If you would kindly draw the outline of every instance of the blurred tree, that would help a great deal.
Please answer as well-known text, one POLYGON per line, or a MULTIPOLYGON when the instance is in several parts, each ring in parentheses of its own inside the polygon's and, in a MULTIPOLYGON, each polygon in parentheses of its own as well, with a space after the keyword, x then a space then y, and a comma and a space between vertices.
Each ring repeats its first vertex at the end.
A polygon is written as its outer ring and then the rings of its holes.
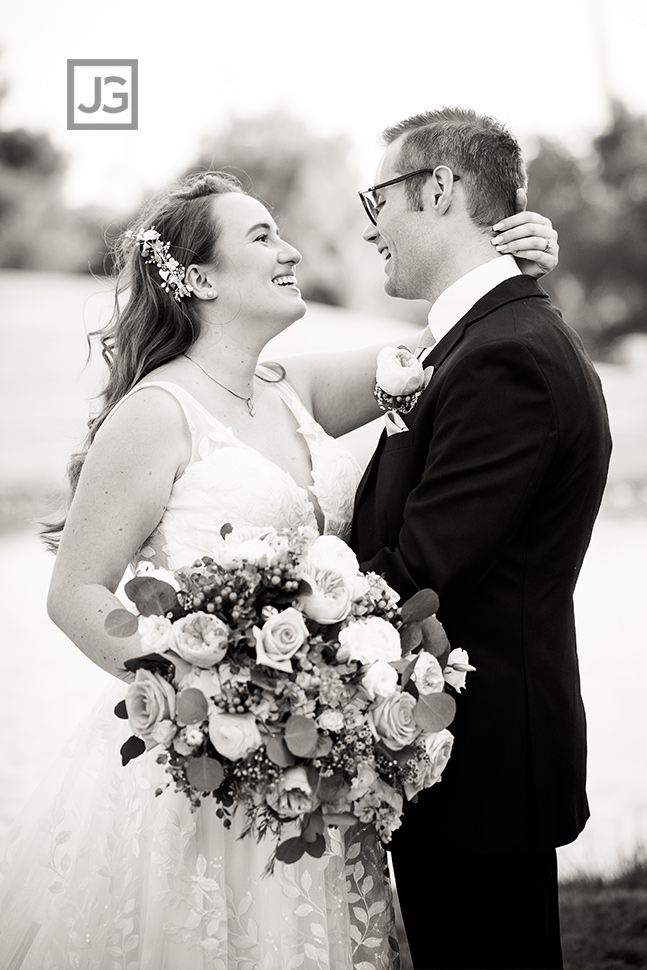
POLYGON ((304 258, 298 272, 300 284, 306 298, 334 305, 348 305, 351 300, 355 277, 353 256, 349 252, 348 241, 361 236, 362 219, 360 208, 349 204, 356 192, 356 181, 349 164, 350 145, 346 137, 316 137, 303 123, 280 110, 264 116, 250 119, 233 119, 226 130, 206 142, 199 159, 189 172, 207 169, 225 169, 238 177, 246 188, 273 211, 282 234, 301 251, 304 258))
MULTIPOLYGON (((19 129, 7 130, 0 126, 0 268, 87 271, 89 259, 100 249, 105 249, 100 220, 94 213, 83 211, 76 212, 66 209, 61 198, 61 187, 66 165, 65 158, 46 134, 19 129)), ((0 82, 0 101, 6 92, 6 85, 0 82)))
POLYGON ((560 234, 560 261, 558 270, 542 283, 563 310, 567 319, 580 333, 592 354, 597 357, 611 357, 613 345, 629 333, 647 333, 647 118, 632 115, 622 104, 615 103, 609 127, 593 140, 589 152, 582 158, 573 157, 561 146, 545 141, 540 142, 540 150, 529 166, 530 206, 551 218, 560 234))

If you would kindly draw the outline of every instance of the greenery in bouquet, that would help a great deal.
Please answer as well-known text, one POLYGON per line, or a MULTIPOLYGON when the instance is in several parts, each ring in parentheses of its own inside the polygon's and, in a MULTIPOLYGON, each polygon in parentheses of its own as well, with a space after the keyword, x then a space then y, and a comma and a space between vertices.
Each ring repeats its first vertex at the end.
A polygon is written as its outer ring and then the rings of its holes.
POLYGON ((139 632, 144 653, 125 662, 134 677, 116 714, 127 719, 134 734, 122 747, 123 764, 155 746, 176 790, 185 794, 195 809, 206 795, 215 798, 217 813, 228 826, 232 810, 240 806, 246 813, 246 832, 259 839, 271 832, 279 845, 269 861, 293 862, 306 852, 317 857, 325 852, 325 826, 373 823, 385 844, 400 824, 404 801, 439 781, 454 740, 447 728, 455 714, 454 694, 462 689, 470 666, 465 651, 451 649, 437 617, 438 599, 432 590, 423 590, 399 608, 397 595, 378 574, 362 574, 353 551, 339 539, 306 527, 283 532, 268 528, 231 529, 227 524, 213 553, 174 573, 142 564, 124 589, 140 615, 120 608, 106 619, 106 630, 118 637, 139 632))

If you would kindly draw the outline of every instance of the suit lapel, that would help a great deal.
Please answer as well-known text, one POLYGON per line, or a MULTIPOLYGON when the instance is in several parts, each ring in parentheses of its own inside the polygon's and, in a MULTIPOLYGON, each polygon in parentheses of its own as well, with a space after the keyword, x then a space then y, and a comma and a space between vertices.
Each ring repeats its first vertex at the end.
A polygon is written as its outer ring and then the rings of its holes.
MULTIPOLYGON (((548 298, 547 294, 539 286, 535 280, 525 275, 521 275, 505 280, 479 300, 457 324, 434 346, 422 362, 424 367, 433 365, 435 373, 461 340, 467 328, 488 315, 498 308, 508 303, 533 297, 548 298)), ((355 500, 355 508, 357 508, 370 479, 378 467, 379 459, 387 437, 385 429, 383 430, 375 450, 368 464, 358 487, 355 500)), ((427 394, 433 381, 433 377, 423 394, 427 394)))
POLYGON ((502 282, 482 297, 468 312, 432 349, 423 361, 423 366, 433 365, 436 371, 462 338, 467 328, 504 305, 509 303, 534 297, 548 299, 548 295, 541 288, 535 280, 525 275, 512 277, 502 282))

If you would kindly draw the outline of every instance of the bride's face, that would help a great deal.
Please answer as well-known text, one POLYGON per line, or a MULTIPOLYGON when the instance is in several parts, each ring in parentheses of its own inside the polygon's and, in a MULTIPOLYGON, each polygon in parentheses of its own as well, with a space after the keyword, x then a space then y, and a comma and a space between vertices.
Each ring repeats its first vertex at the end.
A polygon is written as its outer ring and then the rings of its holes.
POLYGON ((221 230, 217 244, 217 261, 212 275, 219 310, 227 319, 242 318, 261 318, 267 323, 284 327, 303 316, 306 311, 306 305, 301 296, 294 271, 301 258, 299 251, 281 238, 275 222, 267 209, 259 201, 238 192, 215 196, 212 210, 221 230))

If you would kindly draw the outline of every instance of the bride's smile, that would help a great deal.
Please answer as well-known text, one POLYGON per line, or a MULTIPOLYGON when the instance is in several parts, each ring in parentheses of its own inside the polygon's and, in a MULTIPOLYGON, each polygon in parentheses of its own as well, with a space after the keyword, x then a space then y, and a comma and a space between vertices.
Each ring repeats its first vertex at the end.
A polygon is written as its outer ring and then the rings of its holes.
POLYGON ((306 308, 297 281, 295 270, 302 257, 297 249, 281 237, 278 227, 266 207, 257 200, 239 193, 228 193, 214 197, 211 210, 220 229, 217 243, 217 256, 212 267, 207 270, 216 296, 209 306, 221 322, 232 320, 242 323, 262 320, 264 328, 281 330, 305 314, 306 308))

